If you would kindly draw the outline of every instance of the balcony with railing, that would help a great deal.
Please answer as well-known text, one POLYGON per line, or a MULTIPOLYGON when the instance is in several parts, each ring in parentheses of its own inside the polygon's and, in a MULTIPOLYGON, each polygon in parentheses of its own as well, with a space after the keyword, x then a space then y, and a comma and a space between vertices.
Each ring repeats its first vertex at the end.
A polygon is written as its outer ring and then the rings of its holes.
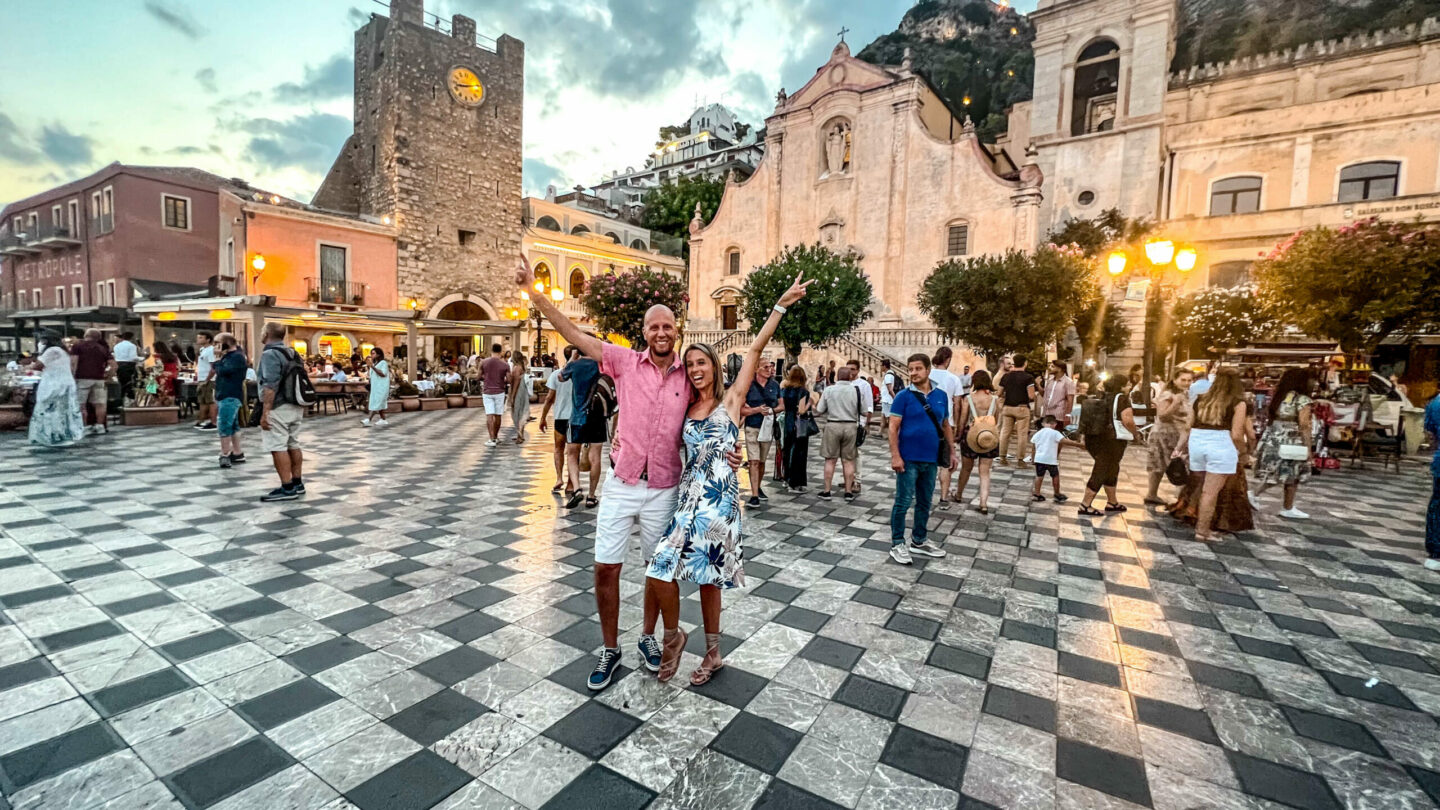
POLYGON ((29 233, 22 231, 17 234, 0 236, 0 254, 6 255, 21 256, 35 254, 41 252, 39 248, 33 244, 29 233))
POLYGON ((306 279, 307 289, 307 300, 322 307, 341 306, 366 306, 366 284, 328 279, 318 279, 311 277, 306 279))
POLYGON ((90 233, 96 235, 108 234, 114 230, 114 216, 112 212, 95 217, 90 220, 90 233))
POLYGON ((64 225, 47 224, 39 226, 36 244, 48 248, 56 249, 78 245, 82 243, 72 227, 64 225))

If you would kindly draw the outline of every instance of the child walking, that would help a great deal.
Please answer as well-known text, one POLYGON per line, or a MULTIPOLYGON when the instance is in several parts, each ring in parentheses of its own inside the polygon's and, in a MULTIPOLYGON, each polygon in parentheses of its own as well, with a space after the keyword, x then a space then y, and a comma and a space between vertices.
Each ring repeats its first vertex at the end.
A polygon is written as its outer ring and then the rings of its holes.
POLYGON ((1061 492, 1059 477, 1059 458, 1060 448, 1065 446, 1084 447, 1081 443, 1068 438, 1056 428, 1058 421, 1054 415, 1046 415, 1042 420, 1042 428, 1029 440, 1034 447, 1034 464, 1036 476, 1032 492, 1032 502, 1043 502, 1047 499, 1041 494, 1042 484, 1047 473, 1050 475, 1053 487, 1053 497, 1056 502, 1064 502, 1069 499, 1061 492))

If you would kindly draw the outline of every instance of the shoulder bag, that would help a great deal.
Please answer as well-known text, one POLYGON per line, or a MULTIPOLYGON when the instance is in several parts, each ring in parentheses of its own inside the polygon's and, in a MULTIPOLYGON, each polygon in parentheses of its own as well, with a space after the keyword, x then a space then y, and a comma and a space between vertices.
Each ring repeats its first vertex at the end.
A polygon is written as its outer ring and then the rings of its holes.
MULTIPOLYGON (((802 412, 798 413, 796 417, 795 434, 796 438, 807 438, 820 433, 820 429, 813 415, 808 407, 802 412)), ((808 403, 809 393, 802 391, 801 397, 797 398, 797 403, 802 400, 808 403)))
MULTIPOLYGON (((1304 441, 1297 430, 1293 437, 1293 441, 1288 441, 1292 436, 1284 435, 1277 449, 1278 458, 1284 461, 1308 461, 1310 454, 1309 447, 1304 441)), ((1286 396, 1285 404, 1289 402, 1295 397, 1294 391, 1286 396)))
POLYGON ((863 408, 863 399, 861 396, 859 388, 851 385, 857 399, 857 411, 856 448, 863 446, 866 436, 866 428, 865 421, 861 412, 863 408))
POLYGON ((953 465, 953 449, 945 436, 936 414, 928 402, 928 398, 912 388, 907 388, 912 394, 918 398, 927 416, 930 420, 939 438, 939 446, 936 463, 940 467, 948 469, 953 465))
POLYGON ((1118 402, 1120 394, 1116 394, 1112 402, 1112 417, 1114 433, 1114 438, 1123 441, 1130 441, 1134 439, 1134 435, 1127 429, 1123 422, 1118 416, 1118 402))

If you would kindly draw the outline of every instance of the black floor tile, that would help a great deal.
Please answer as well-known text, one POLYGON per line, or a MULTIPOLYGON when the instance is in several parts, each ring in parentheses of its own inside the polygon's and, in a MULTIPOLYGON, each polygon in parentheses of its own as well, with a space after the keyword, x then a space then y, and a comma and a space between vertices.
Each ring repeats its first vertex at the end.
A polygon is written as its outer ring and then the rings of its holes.
POLYGON ((892 721, 898 719, 905 703, 908 693, 903 689, 858 675, 850 674, 832 698, 837 702, 892 721))
POLYGON ((73 592, 71 588, 63 585, 52 585, 13 593, 0 597, 0 606, 11 610, 39 602, 71 595, 73 592))
POLYGON ((421 750, 347 792, 344 797, 361 810, 407 810, 433 807, 474 779, 470 774, 429 750, 421 750))
MULTIPOLYGON (((434 628, 439 632, 461 643, 466 644, 496 631, 507 625, 504 621, 477 610, 434 628)), ((570 627, 552 636, 569 644, 570 642, 559 636, 570 631, 570 627)), ((600 626, 592 621, 598 634, 600 626)))
POLYGON ((1058 657, 1058 674, 1119 689, 1123 687, 1121 681, 1120 670, 1117 665, 1096 659, 1077 655, 1061 651, 1058 657))
POLYGON ((51 777, 126 747, 105 723, 94 723, 0 757, 0 770, 14 789, 19 789, 51 777))
POLYGON ((1255 796, 1306 810, 1341 810, 1342 806, 1335 798, 1327 783, 1316 775, 1293 768, 1232 751, 1227 751, 1227 756, 1245 792, 1255 796))
POLYGON ((802 738, 802 734, 764 718, 741 711, 731 722, 711 743, 711 748, 770 775, 777 774, 787 758, 802 738))
POLYGON ((423 563, 416 562, 412 559, 403 559, 375 567, 371 570, 386 577, 395 578, 427 568, 423 563))
POLYGON ((1383 627, 1394 636, 1404 638, 1440 644, 1440 632, 1433 628, 1377 619, 1376 623, 1383 627))
POLYGON ((998 617, 1004 614, 1004 605, 1003 601, 966 593, 960 593, 953 602, 954 606, 961 609, 998 617))
POLYGON ((64 570, 60 574, 68 581, 73 581, 123 571, 125 567, 114 561, 103 562, 64 570))
POLYGON ((802 589, 772 581, 766 581, 753 590, 753 595, 759 596, 783 603, 788 604, 803 593, 802 589))
POLYGON ((887 621, 884 627, 904 634, 932 641, 937 637, 941 626, 939 622, 931 619, 896 611, 887 621))
POLYGON ((1243 652, 1301 666, 1309 666, 1301 654, 1293 646, 1237 634, 1232 634, 1235 643, 1243 652))
POLYGON ((1174 639, 1168 636, 1127 627, 1118 628, 1121 643, 1159 653, 1179 657, 1183 657, 1174 639))
POLYGON ((807 632, 814 633, 818 632, 831 616, 792 605, 788 605, 772 620, 780 624, 807 632))
POLYGON ((152 593, 103 605, 101 607, 112 615, 117 616, 127 615, 174 602, 175 598, 165 591, 158 591, 152 593))
POLYGON ((341 634, 351 633, 392 617, 392 613, 372 604, 359 607, 322 619, 321 623, 341 634))
POLYGON ((330 554, 320 553, 285 561, 281 565, 295 572, 305 572, 331 564, 340 560, 330 554))
POLYGON ((951 789, 958 791, 963 783, 968 754, 968 750, 963 746, 902 725, 896 724, 880 757, 881 762, 897 769, 951 789))
POLYGON ((1219 689, 1261 699, 1268 699, 1268 695, 1260 681, 1251 674, 1198 661, 1187 660, 1186 664, 1192 677, 1196 682, 1219 689))
POLYGON ((1383 758, 1389 758, 1387 753, 1364 726, 1338 717, 1308 711, 1281 704, 1281 709, 1296 732, 1304 736, 1341 747, 1359 751, 1383 758))
POLYGON ((1351 697, 1418 712, 1418 708, 1401 691, 1391 684, 1383 681, 1376 684, 1372 687, 1367 686, 1367 680, 1339 673, 1322 670, 1317 670, 1337 693, 1351 697))
POLYGON ((213 570, 206 567, 200 567, 158 577, 154 581, 168 588, 172 588, 217 577, 220 575, 213 570))
POLYGON ((1215 615, 1207 611, 1198 611, 1176 606, 1162 606, 1162 613, 1168 622, 1176 622, 1223 632, 1224 627, 1215 615))
POLYGON ((1237 594, 1226 591, 1207 589, 1201 589, 1201 593, 1211 602, 1258 611, 1259 607, 1250 597, 1243 594, 1237 594))
MULTIPOLYGON (((707 653, 704 632, 697 631, 689 634, 685 651, 702 657, 707 653)), ((719 648, 722 658, 726 657, 743 643, 744 639, 739 638, 722 633, 719 648)))
POLYGON ((414 670, 446 686, 450 686, 472 676, 497 663, 499 659, 469 646, 461 646, 414 666, 414 670))
POLYGON ((0 692, 31 682, 55 676, 59 673, 49 662, 46 658, 38 657, 0 668, 0 692))
POLYGON ((1283 630, 1314 636, 1328 638, 1336 638, 1337 636, 1329 626, 1323 622, 1316 620, 1282 614, 1268 614, 1271 621, 1278 627, 1283 630))
POLYGON ((825 637, 817 636, 809 641, 805 647, 799 652, 799 656, 818 663, 846 670, 852 669, 864 652, 864 648, 825 637))
POLYGON ((1406 770, 1426 794, 1440 807, 1440 773, 1411 765, 1406 766, 1406 770))
POLYGON ((989 684, 983 706, 984 712, 1052 733, 1056 731, 1056 709, 1054 701, 992 684, 989 684))
POLYGON ((227 628, 219 628, 210 631, 169 643, 158 648, 164 655, 177 662, 185 661, 244 642, 240 636, 227 628))
POLYGON ((656 795, 654 792, 599 764, 594 764, 568 784, 549 801, 542 806, 542 810, 566 810, 583 807, 587 810, 639 810, 649 805, 656 795))
POLYGON ((383 721, 425 747, 430 745, 485 713, 486 708, 477 702, 450 689, 445 689, 383 721))
POLYGON ((111 717, 131 709, 188 689, 192 685, 178 669, 167 668, 141 677, 102 689, 89 695, 91 700, 100 710, 103 717, 111 717))
POLYGON ((922 573, 917 581, 920 584, 952 591, 958 591, 962 584, 962 578, 949 575, 926 571, 922 573))
POLYGON ((1057 741, 1056 762, 1056 773, 1058 777, 1143 806, 1151 806, 1151 796, 1143 763, 1139 760, 1101 748, 1059 737, 1057 741))
POLYGON ((1213 745, 1221 744, 1208 717, 1205 712, 1170 703, 1134 695, 1137 722, 1163 729, 1213 745))
POLYGON ((593 759, 599 759, 642 724, 640 720, 596 701, 586 702, 543 732, 544 736, 554 740, 593 759))
POLYGON ((570 596, 554 604, 555 607, 580 617, 587 617, 594 616, 596 612, 596 598, 593 592, 581 592, 570 596))
POLYGON ((893 610, 899 603, 902 597, 898 594, 866 587, 862 587, 850 598, 855 601, 889 610, 893 610))
POLYGON ((702 686, 690 687, 691 691, 742 710, 768 683, 766 679, 748 672, 730 666, 726 666, 714 674, 711 680, 702 686))
POLYGON ((285 661, 307 675, 313 675, 370 652, 371 648, 346 636, 342 635, 318 644, 298 650, 284 657, 285 661))
MULTIPOLYGON (((597 657, 590 655, 584 655, 549 675, 548 680, 570 689, 588 698, 593 697, 596 693, 588 688, 588 680, 597 662, 597 657)), ((606 689, 613 689, 618 682, 634 671, 622 662, 615 671, 610 686, 606 689)), ((630 654, 629 660, 635 660, 634 655, 638 655, 638 650, 630 654)))
POLYGON ((319 683, 309 678, 304 678, 272 691, 250 699, 235 706, 236 712, 262 730, 271 729, 337 700, 339 696, 319 683))
POLYGON ((1088 603, 1065 599, 1059 599, 1059 612, 1063 614, 1097 621, 1110 622, 1110 611, 1104 606, 1096 605, 1088 603))
POLYGON ((44 636, 37 640, 44 650, 51 653, 110 637, 121 635, 124 631, 112 621, 104 621, 69 630, 44 636))
POLYGON ((1052 629, 1012 619, 1007 619, 1002 622, 1000 634, 1006 638, 1053 649, 1056 645, 1056 632, 1052 629))
POLYGON ((822 798, 777 778, 772 780, 751 810, 843 810, 843 806, 822 798))
POLYGON ((510 598, 515 594, 492 585, 482 585, 476 588, 453 597, 452 600, 461 604, 479 610, 510 598))
POLYGON ((285 605, 267 597, 258 598, 212 611, 215 618, 227 624, 234 624, 287 609, 285 605))
POLYGON ((364 601, 373 603, 411 591, 412 587, 402 582, 391 579, 387 579, 349 591, 348 593, 364 601))
POLYGON ((1373 645, 1361 642, 1351 642, 1351 646, 1355 648, 1360 654, 1373 663, 1397 667, 1431 675, 1440 674, 1421 656, 1406 651, 1373 645))
POLYGON ((314 578, 302 573, 293 573, 291 574, 272 578, 250 585, 251 589, 264 596, 268 596, 285 591, 306 586, 315 582, 314 578))
POLYGON ((932 649, 927 659, 926 664, 959 673, 983 681, 987 676, 991 661, 988 657, 963 649, 937 644, 932 649))

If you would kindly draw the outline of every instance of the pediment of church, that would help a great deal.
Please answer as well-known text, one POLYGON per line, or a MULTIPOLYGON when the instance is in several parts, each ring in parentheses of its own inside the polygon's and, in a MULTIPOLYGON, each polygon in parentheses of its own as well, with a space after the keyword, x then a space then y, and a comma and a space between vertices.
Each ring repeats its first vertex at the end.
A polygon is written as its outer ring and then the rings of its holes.
POLYGON ((894 83, 900 78, 880 67, 852 57, 848 45, 842 42, 832 52, 830 60, 822 66, 806 85, 786 100, 783 110, 792 110, 809 106, 825 95, 838 89, 849 89, 861 92, 894 83))

